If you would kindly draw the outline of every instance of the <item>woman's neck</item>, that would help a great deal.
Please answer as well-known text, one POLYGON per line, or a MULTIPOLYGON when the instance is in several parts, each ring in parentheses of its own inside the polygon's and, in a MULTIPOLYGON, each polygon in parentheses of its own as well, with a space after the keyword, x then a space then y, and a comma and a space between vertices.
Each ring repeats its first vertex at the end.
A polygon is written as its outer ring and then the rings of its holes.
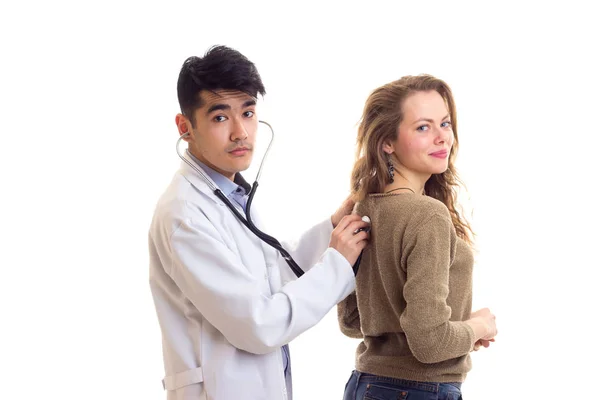
POLYGON ((406 171, 399 171, 395 167, 394 181, 385 186, 384 193, 392 192, 395 193, 407 193, 424 194, 424 187, 426 183, 430 176, 426 177, 424 176, 420 177, 415 174, 411 174, 406 171))

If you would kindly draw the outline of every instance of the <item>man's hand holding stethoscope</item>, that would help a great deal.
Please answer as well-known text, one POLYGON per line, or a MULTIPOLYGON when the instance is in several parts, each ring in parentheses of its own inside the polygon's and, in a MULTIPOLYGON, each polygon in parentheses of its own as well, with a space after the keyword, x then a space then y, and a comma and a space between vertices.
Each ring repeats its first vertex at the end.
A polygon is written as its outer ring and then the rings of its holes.
POLYGON ((370 222, 367 217, 362 217, 356 214, 344 215, 332 232, 329 246, 335 249, 346 258, 351 265, 355 264, 363 249, 367 246, 369 238, 370 222))

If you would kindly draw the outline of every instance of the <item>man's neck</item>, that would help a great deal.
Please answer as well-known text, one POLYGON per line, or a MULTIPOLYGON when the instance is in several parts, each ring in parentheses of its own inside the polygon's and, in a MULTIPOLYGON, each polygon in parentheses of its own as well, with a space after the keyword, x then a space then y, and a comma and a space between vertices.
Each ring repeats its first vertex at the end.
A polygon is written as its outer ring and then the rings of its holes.
POLYGON ((195 161, 199 161, 200 162, 207 167, 218 173, 222 175, 226 178, 233 182, 235 178, 236 173, 229 173, 222 170, 213 165, 205 159, 200 155, 199 155, 192 149, 188 149, 188 152, 194 157, 195 161))

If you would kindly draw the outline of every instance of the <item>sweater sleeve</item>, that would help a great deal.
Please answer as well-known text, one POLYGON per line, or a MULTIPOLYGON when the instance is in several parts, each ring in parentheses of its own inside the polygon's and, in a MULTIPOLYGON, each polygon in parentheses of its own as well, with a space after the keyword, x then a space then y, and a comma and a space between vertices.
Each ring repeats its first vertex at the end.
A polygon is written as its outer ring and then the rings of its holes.
POLYGON ((338 321, 341 332, 348 337, 353 338, 362 339, 363 335, 361 330, 359 309, 358 311, 356 292, 353 292, 337 305, 337 309, 338 321))
POLYGON ((470 326, 461 321, 450 321, 451 309, 446 303, 449 292, 449 270, 456 248, 456 232, 449 216, 436 212, 420 223, 406 241, 402 258, 406 268, 407 279, 403 291, 407 306, 399 319, 411 350, 417 360, 423 363, 435 363, 462 356, 469 352, 474 341, 474 334, 470 326))

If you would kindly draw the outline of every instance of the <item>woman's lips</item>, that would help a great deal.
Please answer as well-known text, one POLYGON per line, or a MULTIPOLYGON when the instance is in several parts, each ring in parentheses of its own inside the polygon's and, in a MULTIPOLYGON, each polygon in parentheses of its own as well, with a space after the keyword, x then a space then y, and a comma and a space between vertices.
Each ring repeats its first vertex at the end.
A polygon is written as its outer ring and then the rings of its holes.
POLYGON ((448 154, 448 151, 446 150, 441 150, 443 151, 433 152, 435 153, 430 153, 430 157, 431 156, 442 159, 446 158, 448 154))

